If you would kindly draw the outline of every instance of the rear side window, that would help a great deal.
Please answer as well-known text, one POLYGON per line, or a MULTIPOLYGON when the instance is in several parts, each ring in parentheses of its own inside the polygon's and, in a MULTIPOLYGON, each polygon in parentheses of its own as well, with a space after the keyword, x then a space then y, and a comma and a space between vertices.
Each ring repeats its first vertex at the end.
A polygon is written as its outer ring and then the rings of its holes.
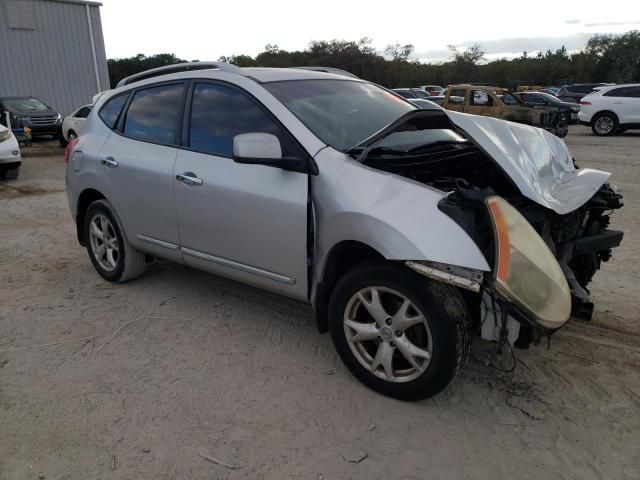
POLYGON ((192 104, 189 137, 189 148, 201 152, 224 156, 233 156, 233 137, 239 134, 257 132, 275 134, 280 140, 284 156, 291 155, 296 148, 292 145, 292 140, 288 138, 270 116, 243 92, 220 84, 199 83, 194 86, 192 104))
POLYGON ((108 100, 100 110, 99 115, 108 127, 112 129, 115 127, 117 121, 126 101, 128 94, 122 94, 112 98, 108 100))
POLYGON ((157 86, 136 91, 126 113, 123 131, 125 135, 133 138, 161 144, 176 145, 176 135, 180 113, 182 109, 184 87, 183 83, 157 86))
POLYGON ((463 89, 453 89, 455 90, 451 90, 449 98, 449 103, 452 104, 463 104, 465 99, 466 91, 463 89))
POLYGON ((91 107, 83 107, 76 112, 75 117, 78 118, 87 118, 91 110, 91 107))
POLYGON ((604 93, 603 96, 612 97, 640 98, 640 87, 622 87, 614 89, 604 93))

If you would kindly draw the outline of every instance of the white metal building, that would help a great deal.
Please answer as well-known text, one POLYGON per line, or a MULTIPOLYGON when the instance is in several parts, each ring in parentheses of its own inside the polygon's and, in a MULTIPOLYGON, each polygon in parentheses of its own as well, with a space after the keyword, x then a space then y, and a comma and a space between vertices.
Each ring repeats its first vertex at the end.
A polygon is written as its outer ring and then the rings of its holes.
POLYGON ((78 107, 89 102, 96 93, 109 88, 107 64, 98 2, 78 0, 0 0, 0 96, 36 96, 62 114, 68 114, 78 107))

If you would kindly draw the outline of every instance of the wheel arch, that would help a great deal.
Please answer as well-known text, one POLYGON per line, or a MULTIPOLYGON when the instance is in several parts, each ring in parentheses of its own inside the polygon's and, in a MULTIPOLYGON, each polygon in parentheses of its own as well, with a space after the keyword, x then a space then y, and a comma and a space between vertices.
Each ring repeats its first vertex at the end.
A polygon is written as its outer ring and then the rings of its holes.
POLYGON ((328 332, 328 314, 329 300, 334 287, 340 278, 348 271, 356 266, 369 261, 385 260, 385 257, 379 251, 363 242, 354 240, 343 240, 334 245, 329 251, 325 258, 321 276, 316 288, 314 302, 313 302, 318 330, 322 333, 328 332))
POLYGON ((76 210, 76 223, 77 237, 79 242, 82 246, 86 246, 86 240, 84 237, 84 225, 86 212, 90 204, 97 200, 106 199, 106 197, 99 191, 93 188, 87 188, 81 192, 78 198, 76 210))
POLYGON ((597 112, 592 115, 590 123, 593 124, 593 123, 597 117, 603 114, 609 114, 615 118, 618 123, 619 123, 619 118, 616 113, 611 110, 604 109, 606 110, 601 110, 597 112))

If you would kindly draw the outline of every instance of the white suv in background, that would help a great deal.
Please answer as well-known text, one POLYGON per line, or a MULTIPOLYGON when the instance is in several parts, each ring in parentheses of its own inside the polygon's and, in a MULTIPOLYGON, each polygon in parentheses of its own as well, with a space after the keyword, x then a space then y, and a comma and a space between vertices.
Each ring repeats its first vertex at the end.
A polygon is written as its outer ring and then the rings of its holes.
POLYGON ((580 102, 580 109, 578 116, 580 123, 590 125, 594 134, 601 136, 613 134, 617 132, 621 133, 632 128, 640 128, 640 84, 627 84, 602 87, 584 97, 580 102))

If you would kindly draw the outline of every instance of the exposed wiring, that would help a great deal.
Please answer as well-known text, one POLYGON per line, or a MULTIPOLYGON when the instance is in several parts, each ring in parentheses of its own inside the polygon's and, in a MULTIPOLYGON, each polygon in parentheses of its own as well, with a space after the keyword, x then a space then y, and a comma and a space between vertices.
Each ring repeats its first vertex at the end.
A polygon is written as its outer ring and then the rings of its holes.
MULTIPOLYGON (((494 351, 489 360, 488 365, 498 371, 505 373, 511 373, 517 368, 517 359, 514 351, 508 337, 507 320, 507 313, 501 309, 500 312, 500 331, 498 340, 494 351), (491 360, 498 355, 502 355, 505 349, 509 351, 513 365, 506 369, 499 366, 491 360)), ((491 297, 495 324, 498 325, 498 311, 496 308, 494 296, 492 294, 491 297)))

